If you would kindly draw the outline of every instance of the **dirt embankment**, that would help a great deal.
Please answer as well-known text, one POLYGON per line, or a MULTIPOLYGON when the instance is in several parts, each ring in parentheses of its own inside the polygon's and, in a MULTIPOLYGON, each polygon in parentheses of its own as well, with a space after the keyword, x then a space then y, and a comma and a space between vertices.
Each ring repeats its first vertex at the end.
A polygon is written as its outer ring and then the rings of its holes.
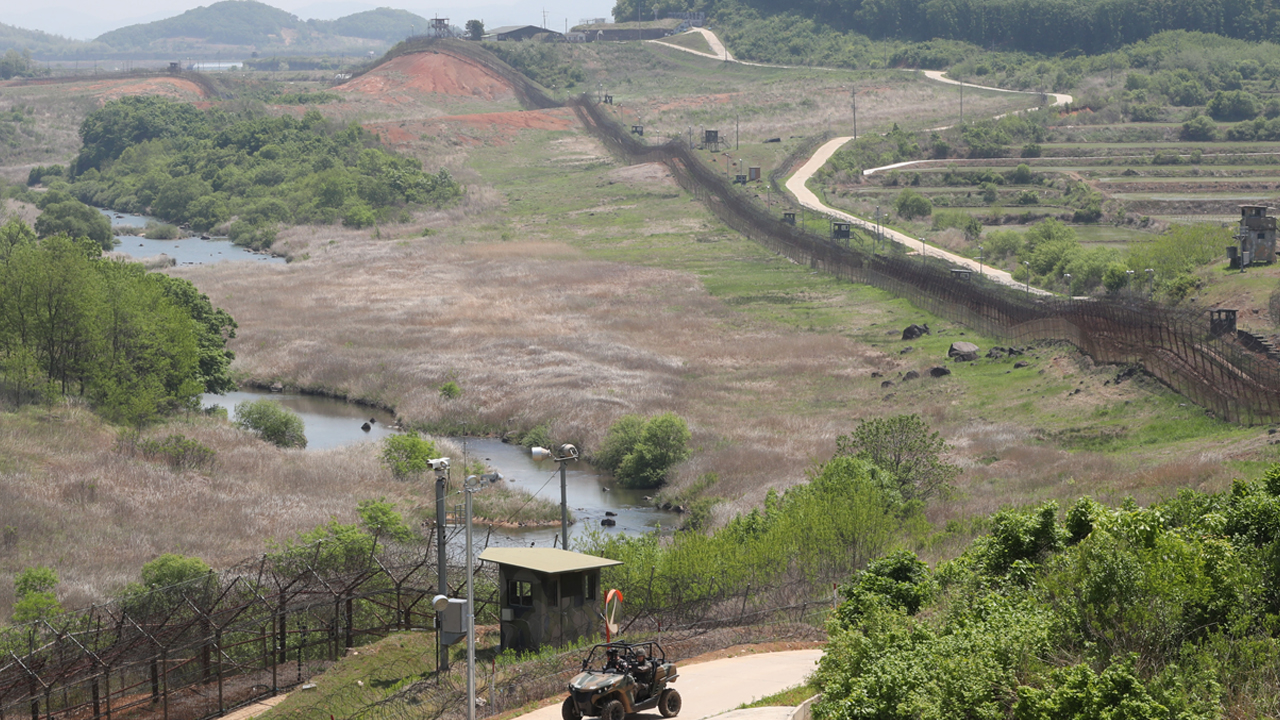
POLYGON ((507 82, 478 66, 449 55, 428 52, 400 56, 363 75, 333 89, 336 93, 355 93, 384 96, 389 99, 397 95, 417 95, 432 93, 480 98, 487 100, 502 100, 514 97, 514 91, 507 82))

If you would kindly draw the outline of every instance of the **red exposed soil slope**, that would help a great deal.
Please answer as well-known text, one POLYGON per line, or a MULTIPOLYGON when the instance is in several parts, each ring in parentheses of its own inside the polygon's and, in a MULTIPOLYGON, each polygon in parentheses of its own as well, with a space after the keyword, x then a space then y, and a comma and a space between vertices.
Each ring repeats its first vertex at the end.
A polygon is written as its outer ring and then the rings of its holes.
POLYGON ((418 95, 425 93, 436 93, 459 96, 468 96, 492 100, 512 98, 514 94, 508 83, 480 67, 449 55, 438 53, 416 53, 398 57, 361 76, 335 88, 335 92, 358 93, 391 96, 399 94, 418 95))
POLYGON ((205 92, 200 86, 188 80, 175 77, 161 77, 133 80, 113 80, 91 83, 85 87, 94 92, 103 103, 125 96, 142 95, 157 95, 182 100, 205 97, 205 92))

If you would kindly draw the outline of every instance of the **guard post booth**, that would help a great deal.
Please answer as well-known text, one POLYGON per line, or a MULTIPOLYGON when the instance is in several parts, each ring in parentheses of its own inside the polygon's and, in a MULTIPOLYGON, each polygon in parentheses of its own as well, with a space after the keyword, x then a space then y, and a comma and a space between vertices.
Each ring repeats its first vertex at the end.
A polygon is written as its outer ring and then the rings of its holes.
POLYGON ((619 561, 553 548, 487 548, 478 558, 498 565, 501 649, 532 650, 546 645, 559 646, 600 630, 599 609, 603 594, 600 588, 601 568, 623 564, 619 561))

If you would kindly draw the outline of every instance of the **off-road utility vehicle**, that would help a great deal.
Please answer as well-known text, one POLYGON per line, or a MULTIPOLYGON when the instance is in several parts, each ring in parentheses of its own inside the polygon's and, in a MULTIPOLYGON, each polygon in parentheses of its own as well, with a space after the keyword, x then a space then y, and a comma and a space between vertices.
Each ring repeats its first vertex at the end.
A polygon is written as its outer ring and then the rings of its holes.
POLYGON ((656 642, 629 643, 625 642, 610 642, 594 646, 582 663, 582 672, 573 678, 569 685, 569 695, 562 705, 562 720, 580 720, 584 717, 599 717, 603 720, 623 720, 629 714, 657 708, 664 718, 676 717, 682 707, 679 691, 667 686, 678 677, 676 666, 666 661, 665 653, 656 642))

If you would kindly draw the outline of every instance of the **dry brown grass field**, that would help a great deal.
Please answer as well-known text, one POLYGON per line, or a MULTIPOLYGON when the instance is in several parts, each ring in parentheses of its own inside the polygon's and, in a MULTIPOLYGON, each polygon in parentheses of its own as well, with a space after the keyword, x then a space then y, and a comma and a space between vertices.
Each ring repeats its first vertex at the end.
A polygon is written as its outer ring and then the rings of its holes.
MULTIPOLYGON (((246 383, 276 383, 392 407, 404 421, 440 428, 502 431, 549 423, 554 437, 591 449, 620 414, 674 411, 688 419, 694 434, 694 457, 675 471, 667 492, 676 496, 712 472, 719 519, 758 505, 768 488, 794 486, 863 418, 918 411, 954 446, 953 460, 966 468, 954 499, 929 508, 932 521, 963 520, 1007 504, 1095 495, 1153 500, 1183 486, 1222 488, 1245 462, 1272 458, 1264 432, 1214 423, 1165 389, 1140 379, 1113 383, 1117 368, 1097 367, 1067 346, 1030 349, 1027 368, 1013 370, 1013 359, 954 366, 948 378, 928 379, 928 368, 946 363, 946 346, 962 334, 986 348, 996 344, 883 293, 818 276, 728 231, 657 167, 624 167, 559 112, 518 114, 503 94, 434 103, 442 84, 404 81, 394 95, 367 93, 320 110, 367 123, 430 167, 447 167, 468 186, 460 205, 371 231, 328 227, 285 228, 273 249, 292 258, 288 265, 220 264, 176 269, 239 321, 235 370, 246 383), (935 334, 904 344, 900 330, 911 322, 929 322, 935 334), (503 118, 442 121, 445 116, 474 115, 487 102, 503 118), (438 389, 447 380, 462 387, 461 397, 445 400, 438 389), (926 378, 902 382, 912 369, 926 378)), ((216 565, 259 552, 265 539, 284 537, 335 517, 351 522, 357 500, 381 496, 413 503, 409 489, 389 478, 368 447, 319 452, 275 450, 211 420, 181 421, 153 432, 184 432, 219 452, 214 472, 182 474, 113 455, 114 432, 73 407, 5 415, 0 426, 0 524, 17 527, 17 543, 0 552, 0 575, 40 562, 58 568, 69 604, 101 598, 162 551, 200 555, 216 565)), ((619 45, 578 57, 595 83, 614 85, 622 120, 634 118, 669 134, 739 121, 743 156, 770 169, 808 132, 849 132, 848 88, 859 83, 859 131, 946 124, 953 91, 900 71, 871 75, 726 66, 671 49, 619 45)), ((59 133, 97 97, 87 93, 73 99, 47 97, 56 160, 67 160, 76 148, 59 133)), ((969 93, 965 112, 1002 112, 1030 104, 1030 99, 969 93)), ((26 155, 0 162, 5 177, 25 177, 26 155)), ((0 612, 12 586, 0 579, 0 612)))

